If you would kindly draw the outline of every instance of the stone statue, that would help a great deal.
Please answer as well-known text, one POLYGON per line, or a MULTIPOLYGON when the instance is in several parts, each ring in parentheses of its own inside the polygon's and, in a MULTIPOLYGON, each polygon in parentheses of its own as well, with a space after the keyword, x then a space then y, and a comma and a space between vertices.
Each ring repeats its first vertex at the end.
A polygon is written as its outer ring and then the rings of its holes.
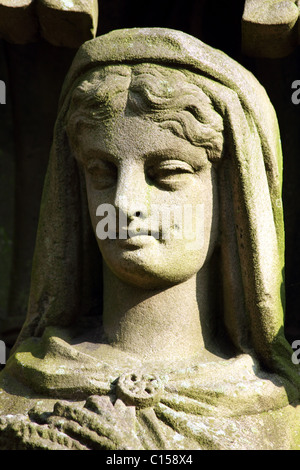
POLYGON ((224 54, 181 32, 158 28, 142 29, 116 30, 85 43, 78 52, 64 83, 41 207, 27 318, 13 352, 1 376, 0 409, 0 449, 287 449, 299 447, 299 374, 291 359, 292 351, 283 334, 284 290, 283 286, 284 242, 281 196, 281 151, 276 116, 264 90, 250 73, 224 54))

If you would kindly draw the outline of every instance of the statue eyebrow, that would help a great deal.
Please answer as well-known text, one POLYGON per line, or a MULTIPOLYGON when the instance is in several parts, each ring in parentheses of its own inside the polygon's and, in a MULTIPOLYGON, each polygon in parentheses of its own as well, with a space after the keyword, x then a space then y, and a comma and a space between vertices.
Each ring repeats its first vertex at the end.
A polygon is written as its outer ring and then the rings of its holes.
POLYGON ((77 159, 79 159, 82 163, 86 163, 90 161, 91 160, 99 160, 104 159, 111 162, 119 161, 121 159, 116 156, 102 149, 96 148, 92 148, 86 151, 85 152, 82 148, 80 151, 78 156, 77 154, 77 159))
MULTIPOLYGON (((173 160, 183 161, 191 165, 196 170, 201 168, 210 163, 208 159, 206 149, 203 147, 198 147, 190 146, 192 147, 191 151, 178 148, 172 146, 154 150, 140 155, 135 158, 143 160, 144 164, 146 165, 156 162, 154 161, 173 160)), ((92 160, 96 161, 102 159, 114 163, 122 162, 123 156, 119 156, 111 153, 101 148, 91 148, 86 151, 82 150, 74 157, 82 163, 85 164, 92 160)))
POLYGON ((183 161, 189 164, 195 168, 199 168, 204 166, 209 162, 206 151, 204 147, 197 147, 197 148, 193 146, 193 151, 189 152, 190 151, 185 151, 181 149, 170 147, 163 149, 159 149, 156 151, 152 151, 144 155, 145 160, 153 161, 157 159, 166 160, 176 160, 183 161))

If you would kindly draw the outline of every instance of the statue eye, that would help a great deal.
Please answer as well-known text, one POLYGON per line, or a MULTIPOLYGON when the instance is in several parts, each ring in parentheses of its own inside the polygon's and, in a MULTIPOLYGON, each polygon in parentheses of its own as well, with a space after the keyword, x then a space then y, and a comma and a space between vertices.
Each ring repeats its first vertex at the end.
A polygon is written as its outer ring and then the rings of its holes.
POLYGON ((96 159, 98 160, 93 160, 88 162, 85 169, 88 176, 91 180, 94 187, 99 190, 108 188, 115 185, 117 180, 117 168, 112 162, 96 159))
POLYGON ((148 168, 147 173, 148 178, 156 185, 168 188, 175 189, 180 188, 181 184, 182 185, 190 180, 190 176, 194 174, 195 172, 194 168, 186 162, 181 160, 166 160, 152 166, 148 168))

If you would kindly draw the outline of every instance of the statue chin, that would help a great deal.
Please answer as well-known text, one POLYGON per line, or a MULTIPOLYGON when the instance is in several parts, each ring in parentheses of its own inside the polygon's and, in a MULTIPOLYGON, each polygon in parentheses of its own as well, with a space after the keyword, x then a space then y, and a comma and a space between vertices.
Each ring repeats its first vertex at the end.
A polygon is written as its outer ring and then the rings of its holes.
MULTIPOLYGON (((153 255, 151 251, 146 254, 141 252, 144 251, 139 249, 134 252, 130 251, 121 254, 121 256, 114 259, 103 257, 105 263, 113 275, 126 284, 144 289, 163 289, 186 281, 197 274, 198 270, 194 269, 192 271, 193 266, 188 266, 188 269, 183 269, 176 264, 172 266, 166 262, 166 258, 158 261, 156 257, 156 263, 152 261, 153 259, 153 255)), ((107 276, 109 276, 109 274, 106 270, 107 276)))

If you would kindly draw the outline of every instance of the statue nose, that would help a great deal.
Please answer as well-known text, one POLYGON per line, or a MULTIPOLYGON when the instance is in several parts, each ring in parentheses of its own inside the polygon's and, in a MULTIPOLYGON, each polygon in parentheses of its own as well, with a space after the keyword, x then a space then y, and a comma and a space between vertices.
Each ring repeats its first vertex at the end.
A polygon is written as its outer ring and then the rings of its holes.
POLYGON ((134 218, 139 218, 143 219, 147 217, 148 213, 147 203, 147 199, 148 190, 146 181, 144 175, 138 175, 137 172, 129 171, 125 174, 121 174, 117 186, 115 198, 115 206, 117 210, 122 212, 130 220, 134 218))
POLYGON ((148 210, 146 206, 142 201, 141 198, 131 198, 125 194, 126 195, 120 196, 116 199, 115 206, 118 211, 124 214, 129 221, 130 221, 136 218, 145 219, 148 215, 148 210))

